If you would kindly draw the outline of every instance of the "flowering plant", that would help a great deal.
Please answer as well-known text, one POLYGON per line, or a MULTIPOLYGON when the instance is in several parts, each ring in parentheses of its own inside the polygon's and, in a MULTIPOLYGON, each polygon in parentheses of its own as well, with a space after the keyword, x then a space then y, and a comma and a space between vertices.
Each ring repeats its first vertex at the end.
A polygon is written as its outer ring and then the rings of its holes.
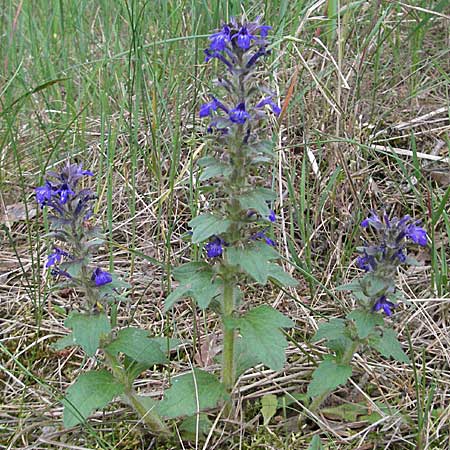
POLYGON ((308 388, 308 394, 312 401, 309 409, 314 412, 325 399, 336 387, 345 383, 352 373, 350 362, 359 348, 371 347, 385 357, 391 357, 401 362, 409 362, 408 356, 404 353, 393 329, 386 325, 383 315, 391 317, 401 296, 397 290, 395 279, 398 266, 417 265, 416 260, 407 254, 407 244, 411 243, 423 246, 427 245, 427 232, 420 226, 420 221, 415 221, 408 215, 401 218, 394 217, 390 219, 386 213, 379 215, 373 211, 369 216, 361 222, 361 227, 371 233, 374 239, 372 244, 367 243, 357 249, 360 254, 357 259, 357 266, 366 272, 364 276, 349 284, 340 287, 339 289, 351 291, 359 307, 350 312, 345 320, 336 318, 321 324, 314 337, 313 341, 326 340, 326 346, 335 354, 326 356, 314 372, 312 380, 308 388))
POLYGON ((238 377, 247 368, 261 363, 274 370, 281 370, 285 362, 285 350, 287 342, 281 329, 293 327, 292 321, 268 305, 262 305, 252 309, 242 305, 243 294, 240 288, 250 280, 264 285, 270 280, 285 286, 293 286, 297 283, 275 261, 280 258, 269 229, 277 220, 271 204, 277 197, 266 183, 265 166, 272 164, 275 158, 272 141, 265 136, 270 115, 279 115, 280 110, 274 95, 266 86, 260 66, 264 57, 269 54, 267 37, 271 27, 260 23, 259 19, 254 22, 243 22, 233 19, 209 37, 210 45, 205 51, 205 62, 217 60, 225 69, 216 82, 217 91, 209 95, 209 100, 200 107, 199 117, 210 120, 206 130, 208 134, 208 154, 197 162, 201 170, 200 181, 210 184, 210 208, 190 221, 193 243, 204 245, 206 261, 185 264, 174 271, 174 277, 180 283, 166 300, 166 309, 170 309, 182 297, 192 297, 201 309, 210 307, 220 316, 223 326, 222 383, 230 394, 238 377))
POLYGON ((54 277, 60 279, 65 286, 71 286, 83 294, 79 310, 72 309, 64 323, 72 332, 58 341, 54 346, 58 350, 71 346, 80 346, 88 357, 94 357, 100 349, 103 357, 96 360, 100 370, 91 370, 84 373, 69 387, 63 401, 65 426, 70 427, 83 422, 95 409, 102 408, 118 396, 132 406, 152 431, 163 436, 171 433, 157 411, 154 403, 147 398, 138 395, 133 387, 134 380, 143 371, 152 366, 167 363, 167 341, 162 338, 150 338, 146 330, 132 327, 117 329, 116 318, 117 301, 127 299, 120 291, 130 286, 111 273, 92 264, 92 252, 104 243, 101 230, 90 223, 95 195, 88 189, 80 188, 80 180, 86 176, 93 176, 92 172, 82 169, 82 165, 68 164, 59 172, 47 172, 47 179, 43 185, 36 188, 36 198, 41 207, 47 209, 51 232, 46 236, 54 240, 46 265, 54 277))

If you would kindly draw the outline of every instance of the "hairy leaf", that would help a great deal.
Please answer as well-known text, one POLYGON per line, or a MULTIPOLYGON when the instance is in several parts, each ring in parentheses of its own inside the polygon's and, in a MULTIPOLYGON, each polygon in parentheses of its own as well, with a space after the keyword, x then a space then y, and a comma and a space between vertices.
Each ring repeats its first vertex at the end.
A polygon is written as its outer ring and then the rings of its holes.
POLYGON ((72 345, 77 345, 81 346, 88 356, 93 356, 99 347, 100 339, 103 335, 107 335, 111 330, 109 319, 104 313, 96 314, 84 314, 72 311, 65 321, 65 326, 72 329, 72 333, 65 339, 65 346, 68 346, 69 336, 71 336, 72 341, 72 345))
POLYGON ((285 352, 287 345, 286 339, 280 327, 289 328, 295 326, 291 319, 290 319, 271 307, 264 305, 253 309, 237 320, 236 324, 239 328, 245 346, 250 349, 258 360, 273 370, 282 370, 286 359, 285 352))
POLYGON ((231 265, 237 265, 257 282, 263 284, 267 283, 268 278, 272 278, 278 281, 282 284, 292 286, 297 284, 297 281, 292 278, 279 266, 269 261, 279 258, 279 254, 271 247, 261 242, 259 242, 249 248, 238 248, 234 247, 227 249, 227 254, 228 260, 231 265))
POLYGON ((329 322, 324 322, 320 324, 318 329, 312 340, 314 343, 322 339, 331 340, 338 339, 345 335, 345 321, 342 319, 335 318, 328 321, 329 322))
POLYGON ((324 448, 318 435, 315 435, 312 439, 308 448, 308 450, 323 450, 324 448))
POLYGON ((262 397, 261 402, 261 406, 262 406, 261 410, 264 420, 264 426, 267 426, 272 418, 275 414, 277 410, 278 406, 278 403, 277 396, 273 394, 267 394, 262 397))
POLYGON ((238 200, 240 204, 243 209, 253 209, 263 216, 268 216, 270 212, 267 202, 275 200, 277 198, 275 193, 272 190, 260 187, 253 188, 246 193, 239 196, 238 200))
POLYGON ((213 281, 214 273, 208 264, 199 262, 192 262, 183 265, 173 270, 174 278, 181 283, 165 300, 165 311, 167 311, 180 299, 184 297, 192 297, 196 302, 200 308, 205 309, 210 303, 213 298, 220 292, 222 286, 222 282, 219 278, 213 281))
POLYGON ((385 328, 382 332, 382 336, 374 336, 370 338, 369 342, 372 347, 378 351, 384 356, 388 358, 391 357, 401 362, 407 363, 411 362, 409 358, 403 350, 400 343, 394 330, 389 328, 385 328))
POLYGON ((365 310, 361 309, 357 309, 348 314, 347 318, 354 320, 358 335, 362 339, 366 338, 374 331, 376 326, 382 326, 384 323, 383 317, 381 315, 365 310))
POLYGON ((157 364, 162 364, 167 362, 167 358, 165 354, 161 349, 160 343, 149 337, 147 331, 142 329, 130 327, 120 330, 117 335, 117 338, 108 345, 105 350, 112 354, 123 353, 137 362, 150 366, 157 364))
POLYGON ((219 401, 226 399, 228 395, 223 384, 219 382, 215 376, 202 370, 194 369, 194 371, 174 378, 172 386, 165 392, 164 399, 158 404, 158 410, 161 415, 171 418, 183 416, 190 416, 206 409, 215 407, 219 401))
POLYGON ((200 243, 215 235, 219 235, 227 231, 231 223, 230 220, 226 219, 210 214, 204 214, 196 217, 189 222, 189 226, 193 229, 192 240, 193 243, 200 243))
POLYGON ((62 402, 64 406, 64 425, 68 428, 84 422, 93 411, 105 407, 115 397, 124 392, 124 386, 116 381, 112 375, 105 369, 100 371, 89 371, 79 376, 75 383, 68 388, 67 393, 62 402))
POLYGON ((213 157, 205 157, 198 160, 198 165, 204 169, 200 176, 199 181, 206 181, 213 177, 222 176, 229 176, 232 171, 232 167, 224 162, 220 161, 213 157))
POLYGON ((312 381, 310 383, 308 387, 308 395, 312 398, 325 393, 328 391, 346 383, 352 373, 352 369, 350 365, 338 364, 332 357, 328 356, 318 366, 313 373, 312 381))

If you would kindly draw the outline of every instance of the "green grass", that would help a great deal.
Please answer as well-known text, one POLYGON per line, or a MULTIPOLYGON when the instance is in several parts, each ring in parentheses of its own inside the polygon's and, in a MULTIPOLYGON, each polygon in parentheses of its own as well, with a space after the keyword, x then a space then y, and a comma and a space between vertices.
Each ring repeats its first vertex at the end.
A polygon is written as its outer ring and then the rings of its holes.
MULTIPOLYGON (((287 111, 276 137, 281 164, 272 171, 272 184, 280 188, 275 236, 301 287, 276 299, 276 289, 248 290, 254 301, 275 302, 295 319, 300 332, 294 333, 289 374, 299 373, 288 382, 274 378, 279 393, 306 387, 305 369, 312 369, 306 337, 311 336, 320 317, 343 316, 352 306, 352 300, 333 289, 357 276, 354 260, 361 218, 373 207, 422 218, 433 242, 420 256, 421 270, 401 274, 403 292, 413 305, 403 308, 398 327, 405 343, 404 320, 411 328, 411 344, 419 361, 409 369, 369 359, 369 378, 373 382, 388 374, 392 387, 379 386, 372 399, 392 396, 400 413, 411 418, 398 427, 381 424, 374 442, 396 449, 426 448, 449 434, 446 386, 450 356, 440 345, 448 339, 450 187, 433 175, 449 170, 449 9, 447 1, 293 1, 161 0, 0 1, 0 216, 7 205, 25 204, 25 214, 8 223, 3 218, 0 233, 0 317, 3 396, 7 416, 2 417, 7 441, 16 436, 15 448, 37 445, 40 433, 22 423, 39 425, 42 416, 51 424, 55 439, 90 448, 147 448, 152 439, 139 431, 124 411, 109 411, 102 424, 94 421, 88 431, 61 431, 56 399, 50 392, 61 392, 84 363, 76 353, 67 360, 50 351, 45 335, 62 333, 62 318, 55 311, 77 305, 77 296, 52 292, 39 260, 47 253, 40 218, 36 219, 33 192, 46 170, 71 157, 96 173, 97 217, 102 218, 110 243, 100 256, 133 284, 132 302, 117 313, 119 322, 127 317, 159 332, 198 341, 219 328, 212 315, 192 320, 189 308, 181 307, 166 316, 161 312, 164 296, 170 289, 170 269, 189 258, 201 258, 200 249, 192 249, 185 238, 190 218, 203 208, 207 189, 199 184, 192 162, 204 154, 204 127, 198 118, 197 110, 210 86, 215 68, 202 64, 206 37, 224 19, 246 12, 250 19, 262 13, 275 34, 270 65, 283 102, 298 69, 287 111), (434 153, 447 159, 447 163, 427 160, 420 155, 434 153), (416 123, 410 121, 440 108, 448 109, 416 123), (320 172, 314 170, 308 151, 313 155, 320 172), (411 156, 399 154, 396 149, 410 150, 411 156), (397 395, 403 388, 407 391, 402 399, 397 395)), ((241 422, 243 448, 306 448, 313 433, 320 433, 326 448, 359 448, 361 438, 327 434, 322 422, 310 421, 305 428, 275 438, 272 430, 245 431, 243 424, 252 420, 257 412, 241 422)), ((188 367, 193 348, 179 354, 181 361, 155 382, 158 387, 182 367, 188 367)), ((268 374, 256 372, 248 384, 256 381, 254 398, 264 394, 263 383, 268 374)), ((353 380, 358 383, 366 371, 364 364, 358 362, 353 380)), ((239 442, 239 436, 228 436, 220 448, 239 442)), ((342 396, 360 394, 351 386, 342 396)), ((362 429, 348 429, 355 436, 362 429)), ((212 443, 223 439, 214 434, 212 443)))

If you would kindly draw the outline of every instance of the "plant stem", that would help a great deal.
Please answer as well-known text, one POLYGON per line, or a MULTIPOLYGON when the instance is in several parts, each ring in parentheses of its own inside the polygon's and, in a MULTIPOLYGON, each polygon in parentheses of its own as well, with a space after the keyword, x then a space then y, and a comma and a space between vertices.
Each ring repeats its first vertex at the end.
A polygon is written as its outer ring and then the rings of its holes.
POLYGON ((235 329, 226 324, 227 319, 231 319, 234 311, 234 302, 233 283, 229 280, 224 280, 223 307, 223 324, 224 340, 223 353, 222 376, 222 380, 228 392, 231 393, 235 380, 234 354, 235 334, 235 329))
POLYGON ((138 396, 134 389, 130 388, 125 391, 124 393, 129 403, 142 419, 142 420, 154 434, 162 438, 171 436, 172 434, 167 426, 155 410, 149 409, 140 401, 138 396))
POLYGON ((167 426, 156 411, 156 410, 147 408, 142 402, 133 387, 125 372, 117 358, 117 357, 105 351, 105 360, 107 364, 111 369, 117 381, 125 385, 125 388, 123 396, 126 398, 126 402, 133 408, 152 433, 162 438, 171 436, 172 434, 167 426))
MULTIPOLYGON (((347 348, 338 364, 349 365, 360 343, 358 339, 352 340, 352 344, 347 348)), ((330 389, 322 394, 314 398, 308 408, 310 412, 314 413, 320 406, 323 402, 331 393, 335 389, 330 389)))

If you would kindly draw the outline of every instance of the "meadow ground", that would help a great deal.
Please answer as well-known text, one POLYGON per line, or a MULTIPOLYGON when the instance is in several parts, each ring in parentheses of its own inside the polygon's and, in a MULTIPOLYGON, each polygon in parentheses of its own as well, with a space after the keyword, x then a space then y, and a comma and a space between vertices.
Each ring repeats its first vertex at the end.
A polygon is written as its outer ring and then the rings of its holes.
POLYGON ((449 449, 450 440, 449 240, 450 236, 449 81, 450 8, 447 0, 364 1, 300 0, 232 1, 212 0, 90 1, 5 0, 1 1, 0 89, 0 449, 85 448, 123 449, 182 448, 180 440, 161 445, 145 432, 132 414, 118 402, 93 416, 88 427, 65 430, 61 424, 62 408, 58 399, 80 370, 94 365, 76 349, 55 353, 49 345, 65 333, 64 318, 77 299, 72 292, 51 290, 52 282, 41 262, 47 254, 42 215, 35 205, 33 188, 40 184, 45 171, 69 158, 96 172, 97 214, 110 242, 97 256, 106 267, 110 264, 133 285, 129 303, 119 312, 119 320, 146 326, 153 334, 175 336, 197 344, 185 346, 165 371, 139 378, 138 389, 161 391, 172 375, 188 370, 193 363, 215 370, 204 349, 219 345, 220 327, 214 314, 197 312, 195 321, 188 301, 181 302, 168 314, 162 313, 171 268, 199 255, 185 237, 188 221, 204 207, 208 191, 200 186, 192 162, 203 154, 205 128, 197 113, 214 73, 214 65, 204 65, 202 49, 207 45, 207 35, 225 18, 245 12, 250 19, 263 13, 265 22, 273 26, 273 48, 267 65, 285 111, 274 126, 278 160, 270 176, 278 193, 276 238, 291 273, 300 283, 297 288, 281 291, 274 286, 263 289, 247 286, 246 299, 253 304, 267 302, 294 319, 297 327, 289 333, 288 364, 279 374, 259 367, 246 373, 239 382, 238 412, 232 427, 219 418, 207 441, 184 441, 185 448, 230 449, 307 449, 313 435, 319 435, 326 449, 449 449), (330 397, 319 415, 309 417, 301 401, 312 371, 326 348, 309 342, 322 318, 343 317, 353 306, 352 298, 334 289, 360 274, 354 262, 360 234, 358 225, 371 207, 421 218, 431 240, 417 256, 421 266, 397 274, 405 299, 391 320, 414 364, 401 364, 370 354, 356 355, 352 380, 330 397), (267 426, 262 425, 260 398, 269 392, 278 395, 281 407, 267 426))

